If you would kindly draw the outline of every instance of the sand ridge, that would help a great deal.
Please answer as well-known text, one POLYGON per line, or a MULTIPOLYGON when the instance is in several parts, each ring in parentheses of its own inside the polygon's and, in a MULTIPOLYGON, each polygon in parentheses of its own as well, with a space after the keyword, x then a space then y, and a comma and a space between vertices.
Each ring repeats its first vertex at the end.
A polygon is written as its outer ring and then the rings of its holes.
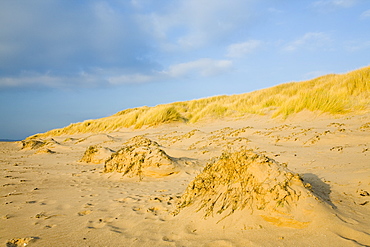
POLYGON ((307 117, 303 115, 285 121, 262 116, 233 120, 222 120, 192 125, 172 124, 140 130, 125 130, 98 135, 85 134, 39 139, 35 143, 0 143, 1 176, 0 213, 0 236, 2 244, 15 243, 17 239, 30 240, 27 246, 239 246, 370 246, 370 169, 369 164, 370 146, 369 115, 346 116, 333 118, 329 116, 307 117), (158 148, 175 162, 179 173, 168 176, 148 176, 140 182, 137 176, 128 177, 116 171, 104 172, 105 157, 98 162, 80 162, 85 153, 91 146, 117 151, 129 146, 152 152, 158 159, 159 153, 153 152, 154 147, 158 148), (196 182, 214 175, 213 183, 196 182), (228 173, 224 170, 234 161, 234 168, 228 173), (249 156, 256 162, 244 167, 248 162, 249 156), (193 196, 191 188, 195 185, 197 196, 193 196), (285 207, 277 206, 277 201, 284 202, 285 207), (136 139, 147 140, 140 144, 136 139), (251 188, 255 194, 246 192, 251 188), (214 191, 205 189, 214 186, 214 191), (226 182, 235 179, 235 183, 226 182))

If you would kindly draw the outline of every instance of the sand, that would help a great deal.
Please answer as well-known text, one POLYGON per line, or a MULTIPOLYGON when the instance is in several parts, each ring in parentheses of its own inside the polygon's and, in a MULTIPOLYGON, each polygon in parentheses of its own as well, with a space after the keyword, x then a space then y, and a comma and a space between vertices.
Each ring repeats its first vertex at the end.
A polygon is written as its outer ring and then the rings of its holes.
POLYGON ((241 119, 217 120, 195 124, 171 124, 139 130, 124 129, 108 134, 87 134, 54 137, 43 140, 8 143, 0 141, 0 241, 3 246, 370 246, 370 114, 335 117, 304 112, 286 120, 272 119, 267 116, 253 116, 241 119), (121 170, 108 169, 115 159, 121 170), (149 142, 133 142, 143 138, 149 142), (133 160, 125 164, 128 158, 133 160), (112 160, 106 164, 105 159, 112 160))

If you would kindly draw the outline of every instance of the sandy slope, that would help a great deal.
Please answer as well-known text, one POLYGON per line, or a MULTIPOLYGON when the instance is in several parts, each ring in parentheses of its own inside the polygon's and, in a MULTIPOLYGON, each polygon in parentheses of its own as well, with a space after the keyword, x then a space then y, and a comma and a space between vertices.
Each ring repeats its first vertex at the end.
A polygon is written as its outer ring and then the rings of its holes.
MULTIPOLYGON (((127 130, 106 134, 65 136, 46 139, 39 145, 30 144, 22 149, 22 143, 0 143, 0 236, 1 244, 11 246, 24 246, 24 242, 30 246, 370 246, 370 115, 350 116, 335 118, 326 116, 316 117, 308 113, 302 113, 285 121, 273 120, 267 117, 258 117, 229 121, 218 121, 194 125, 169 125, 143 130, 127 130), (268 217, 261 217, 266 210, 254 215, 240 209, 219 223, 217 214, 204 220, 202 212, 191 206, 183 208, 175 217, 173 213, 188 185, 199 174, 210 159, 221 155, 223 150, 237 151, 245 148, 273 159, 279 164, 286 163, 289 170, 300 175, 312 196, 301 204, 294 214, 307 222, 300 227, 288 221, 279 225, 268 217), (175 162, 180 171, 169 176, 157 178, 145 176, 140 182, 138 177, 128 177, 116 172, 104 173, 104 163, 98 164, 80 162, 87 148, 93 145, 115 151, 120 150, 131 137, 142 135, 158 143, 160 148, 175 162)), ((101 157, 109 156, 111 152, 100 152, 101 157)))

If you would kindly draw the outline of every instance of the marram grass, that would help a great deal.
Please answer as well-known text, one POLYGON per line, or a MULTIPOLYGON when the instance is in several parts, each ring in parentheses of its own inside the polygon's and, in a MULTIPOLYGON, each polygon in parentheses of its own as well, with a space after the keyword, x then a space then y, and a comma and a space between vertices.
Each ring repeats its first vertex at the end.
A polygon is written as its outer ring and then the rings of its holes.
POLYGON ((273 87, 239 95, 223 96, 218 96, 183 102, 179 102, 151 107, 146 106, 137 108, 128 109, 117 113, 111 116, 94 120, 88 120, 78 123, 74 123, 64 128, 51 130, 45 133, 34 135, 29 138, 39 137, 56 136, 67 134, 109 132, 125 128, 140 128, 144 126, 154 126, 166 123, 177 122, 185 122, 194 123, 205 119, 209 119, 229 117, 241 117, 250 114, 258 114, 262 115, 268 112, 272 113, 273 118, 280 116, 284 118, 304 110, 333 114, 339 114, 363 112, 368 112, 370 108, 370 66, 344 74, 331 74, 319 77, 311 80, 300 82, 292 82, 279 85, 273 87))

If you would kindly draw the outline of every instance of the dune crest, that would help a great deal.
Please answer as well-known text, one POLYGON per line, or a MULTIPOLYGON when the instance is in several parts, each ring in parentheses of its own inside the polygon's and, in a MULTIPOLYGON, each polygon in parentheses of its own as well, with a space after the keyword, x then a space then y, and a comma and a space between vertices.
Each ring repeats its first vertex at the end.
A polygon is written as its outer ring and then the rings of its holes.
POLYGON ((212 119, 237 118, 253 115, 263 115, 270 114, 272 118, 276 117, 285 119, 305 110, 318 114, 322 113, 336 115, 352 113, 364 113, 368 112, 370 92, 370 65, 344 74, 330 74, 306 81, 285 83, 273 87, 242 94, 228 96, 224 95, 182 102, 178 102, 150 107, 145 106, 137 108, 127 109, 108 117, 71 124, 63 128, 56 129, 29 137, 29 139, 51 136, 57 136, 84 133, 109 133, 125 128, 132 128, 139 129, 146 126, 156 126, 168 123, 195 123, 212 119))

